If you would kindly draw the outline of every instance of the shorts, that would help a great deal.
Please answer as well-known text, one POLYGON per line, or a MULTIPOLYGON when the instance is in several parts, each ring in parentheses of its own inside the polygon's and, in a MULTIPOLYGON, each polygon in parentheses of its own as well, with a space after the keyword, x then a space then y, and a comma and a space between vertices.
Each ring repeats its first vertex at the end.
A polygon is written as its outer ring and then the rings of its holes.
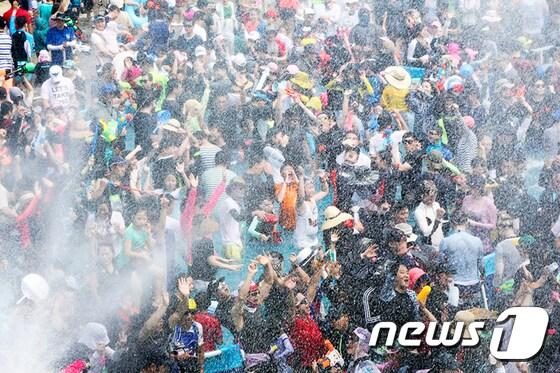
POLYGON ((226 259, 232 259, 236 260, 240 262, 242 261, 243 251, 243 246, 238 244, 224 244, 223 247, 224 255, 226 259))

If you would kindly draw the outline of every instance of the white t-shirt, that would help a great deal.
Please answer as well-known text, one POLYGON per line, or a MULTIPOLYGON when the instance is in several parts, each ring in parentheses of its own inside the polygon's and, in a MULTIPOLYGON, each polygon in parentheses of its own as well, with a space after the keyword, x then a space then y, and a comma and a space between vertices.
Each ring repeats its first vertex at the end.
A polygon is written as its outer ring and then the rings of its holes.
MULTIPOLYGON (((357 162, 354 167, 364 167, 371 168, 371 158, 366 154, 360 151, 357 162)), ((344 151, 336 157, 336 160, 337 164, 342 165, 344 162, 346 152, 344 151)))
MULTIPOLYGON (((415 210, 414 215, 418 230, 425 237, 429 237, 435 223, 437 214, 437 210, 441 208, 438 202, 434 202, 431 206, 427 206, 422 201, 415 210)), ((441 222, 431 236, 431 242, 432 246, 439 248, 440 243, 444 237, 442 226, 441 222)))
POLYGON ((387 140, 382 132, 377 132, 370 138, 369 143, 369 154, 376 154, 385 150, 389 146, 396 144, 401 144, 403 135, 407 132, 403 130, 399 130, 397 131, 393 131, 387 140))
POLYGON ((57 108, 68 107, 69 104, 73 99, 75 95, 75 90, 74 85, 71 79, 65 77, 61 77, 59 82, 56 83, 50 78, 43 83, 41 87, 41 96, 43 99, 47 98, 50 108, 57 108))
POLYGON ((94 47, 95 54, 99 64, 111 63, 113 59, 112 57, 101 53, 101 49, 105 49, 111 53, 115 55, 119 53, 119 48, 117 38, 117 33, 107 27, 103 31, 93 30, 91 34, 91 42, 94 47))
POLYGON ((316 203, 313 201, 305 201, 301 209, 299 209, 296 218, 296 226, 294 232, 294 240, 297 247, 301 249, 316 246, 319 244, 317 236, 318 232, 318 209, 316 203))
POLYGON ((236 244, 242 247, 241 230, 240 223, 231 216, 230 211, 233 210, 240 213, 241 209, 238 203, 229 196, 227 196, 222 203, 220 203, 218 211, 218 217, 219 221, 221 238, 224 245, 231 244, 236 244))
MULTIPOLYGON (((0 208, 8 208, 9 206, 9 194, 6 188, 0 183, 0 208)), ((0 214, 0 223, 5 223, 9 221, 9 218, 1 213, 0 214)))

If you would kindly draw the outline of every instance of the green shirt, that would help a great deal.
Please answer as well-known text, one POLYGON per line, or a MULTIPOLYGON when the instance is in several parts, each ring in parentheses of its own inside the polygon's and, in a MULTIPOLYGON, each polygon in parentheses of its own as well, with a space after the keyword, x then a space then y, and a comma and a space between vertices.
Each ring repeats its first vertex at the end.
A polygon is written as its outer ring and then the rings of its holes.
MULTIPOLYGON (((124 242, 131 241, 132 245, 132 252, 139 252, 145 249, 146 243, 148 239, 148 234, 146 231, 135 228, 133 224, 130 224, 125 231, 124 238, 124 242)), ((120 253, 117 258, 117 266, 119 269, 124 267, 130 264, 130 257, 127 256, 124 249, 124 244, 120 253)))

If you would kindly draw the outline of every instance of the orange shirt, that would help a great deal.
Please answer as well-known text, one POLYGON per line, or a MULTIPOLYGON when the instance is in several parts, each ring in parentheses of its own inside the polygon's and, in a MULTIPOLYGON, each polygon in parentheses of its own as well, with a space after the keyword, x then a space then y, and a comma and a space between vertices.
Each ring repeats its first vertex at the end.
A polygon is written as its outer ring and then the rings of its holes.
MULTIPOLYGON (((280 205, 280 217, 279 222, 282 227, 287 230, 294 230, 296 223, 298 188, 298 183, 291 183, 286 186, 286 190, 283 201, 280 205)), ((282 187, 282 184, 275 184, 275 194, 277 198, 282 187)))

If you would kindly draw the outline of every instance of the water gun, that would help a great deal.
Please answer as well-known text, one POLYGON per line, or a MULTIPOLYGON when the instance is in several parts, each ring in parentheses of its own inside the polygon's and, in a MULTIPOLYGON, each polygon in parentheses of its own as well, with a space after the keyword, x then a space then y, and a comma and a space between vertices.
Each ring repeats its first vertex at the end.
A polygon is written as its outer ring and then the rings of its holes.
POLYGON ((64 19, 65 25, 73 30, 77 38, 81 41, 85 41, 85 36, 83 32, 79 26, 78 27, 78 22, 73 19, 72 17, 68 16, 64 16, 64 19))
POLYGON ((344 360, 338 350, 334 348, 333 344, 329 340, 325 340, 324 342, 326 349, 327 347, 327 352, 324 357, 318 360, 318 366, 323 369, 327 369, 331 367, 337 366, 342 367, 344 366, 344 360))
POLYGON ((36 64, 35 64, 31 62, 27 62, 16 69, 7 74, 6 75, 7 80, 8 79, 18 75, 29 74, 34 73, 36 69, 36 64))
POLYGON ((428 297, 431 291, 432 290, 430 286, 427 285, 422 288, 422 289, 419 294, 418 292, 417 298, 418 302, 419 302, 423 305, 425 305, 428 297))

